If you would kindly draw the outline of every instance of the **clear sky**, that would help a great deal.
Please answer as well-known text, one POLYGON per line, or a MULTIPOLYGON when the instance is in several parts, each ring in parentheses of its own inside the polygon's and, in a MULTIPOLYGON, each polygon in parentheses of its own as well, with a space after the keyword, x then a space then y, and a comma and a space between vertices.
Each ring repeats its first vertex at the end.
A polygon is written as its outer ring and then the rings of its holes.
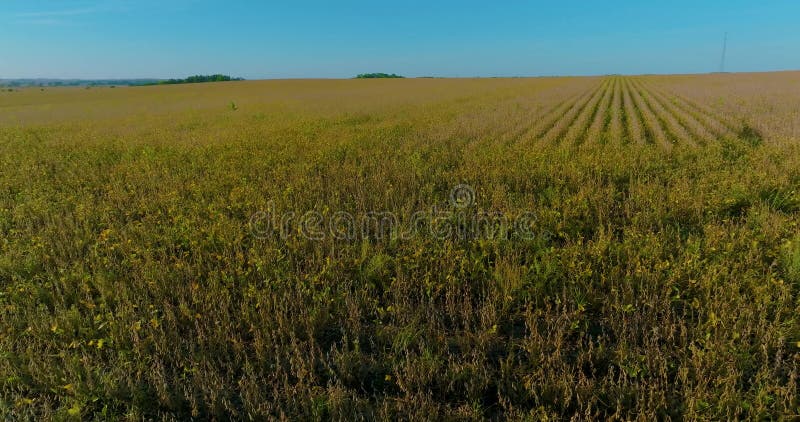
POLYGON ((415 76, 516 76, 711 72, 719 69, 724 33, 729 32, 727 71, 760 71, 800 68, 800 0, 700 0, 514 1, 430 0, 426 1, 330 0, 159 0, 0 0, 0 78, 42 77, 75 78, 183 77, 200 73, 222 73, 249 78, 351 77, 358 73, 384 72, 415 76))

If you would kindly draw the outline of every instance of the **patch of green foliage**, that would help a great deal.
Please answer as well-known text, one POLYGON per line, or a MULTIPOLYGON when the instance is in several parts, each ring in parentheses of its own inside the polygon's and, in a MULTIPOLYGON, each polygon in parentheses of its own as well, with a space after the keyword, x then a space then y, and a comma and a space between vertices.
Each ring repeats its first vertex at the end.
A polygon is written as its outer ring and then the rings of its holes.
POLYGON ((243 81, 243 78, 234 78, 230 76, 226 75, 218 74, 213 75, 197 75, 188 77, 184 79, 171 79, 159 81, 152 84, 157 85, 189 84, 196 83, 221 82, 238 81, 243 81))
POLYGON ((396 74, 378 73, 369 73, 365 74, 360 74, 356 76, 356 79, 377 79, 398 78, 404 78, 404 77, 396 74))
POLYGON ((763 135, 758 130, 748 123, 744 122, 738 134, 739 139, 745 142, 751 146, 757 146, 763 144, 763 135))

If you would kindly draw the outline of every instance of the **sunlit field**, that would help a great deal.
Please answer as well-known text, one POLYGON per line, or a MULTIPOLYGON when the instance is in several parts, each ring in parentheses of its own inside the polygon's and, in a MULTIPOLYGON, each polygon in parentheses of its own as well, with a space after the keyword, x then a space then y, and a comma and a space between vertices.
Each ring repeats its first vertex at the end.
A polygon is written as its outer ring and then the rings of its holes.
POLYGON ((0 91, 0 416, 11 419, 289 419, 293 420, 568 419, 793 419, 800 412, 800 72, 684 76, 500 79, 296 80, 115 88, 26 88, 0 91))

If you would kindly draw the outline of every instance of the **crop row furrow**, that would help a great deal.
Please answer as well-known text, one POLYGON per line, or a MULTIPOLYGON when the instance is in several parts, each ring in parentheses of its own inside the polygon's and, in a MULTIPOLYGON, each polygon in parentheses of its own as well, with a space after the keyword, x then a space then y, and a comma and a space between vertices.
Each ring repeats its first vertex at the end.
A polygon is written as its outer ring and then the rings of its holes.
POLYGON ((520 139, 527 129, 526 123, 530 121, 530 115, 538 115, 550 112, 552 108, 547 108, 541 105, 538 105, 530 107, 525 107, 521 110, 517 111, 512 115, 508 116, 506 122, 503 124, 508 127, 496 137, 501 145, 509 145, 514 143, 520 139))
POLYGON ((627 79, 623 79, 621 88, 623 96, 624 110, 624 121, 627 134, 628 143, 644 143, 646 139, 646 135, 639 110, 636 107, 633 101, 627 79))
POLYGON ((640 92, 643 99, 659 121, 666 132, 668 137, 675 143, 680 142, 695 146, 698 144, 692 136, 682 124, 678 120, 671 111, 660 102, 644 85, 635 80, 634 84, 640 92))
POLYGON ((740 128, 740 124, 723 113, 716 109, 706 104, 699 103, 680 95, 674 94, 677 98, 690 106, 695 108, 698 112, 705 114, 731 132, 737 132, 740 128))
POLYGON ((690 134, 692 138, 697 140, 699 144, 704 144, 717 138, 713 129, 706 124, 702 123, 700 120, 685 109, 681 107, 669 96, 656 89, 653 89, 650 85, 649 91, 657 101, 659 101, 690 134))
POLYGON ((610 81, 603 97, 596 109, 594 115, 591 125, 587 131, 583 133, 582 137, 578 141, 579 144, 587 140, 591 143, 598 142, 603 142, 602 138, 608 123, 608 117, 609 109, 616 84, 616 78, 610 81))
POLYGON ((716 135, 717 138, 729 136, 733 133, 737 131, 737 125, 716 113, 713 109, 689 100, 679 95, 672 93, 668 93, 658 90, 665 98, 669 98, 672 103, 678 108, 682 110, 699 122, 710 132, 716 135))
POLYGON ((566 100, 561 102, 547 112, 541 115, 536 117, 536 122, 531 126, 527 128, 525 134, 519 137, 519 141, 526 141, 537 140, 554 126, 561 118, 578 104, 591 97, 596 88, 594 87, 582 93, 574 96, 566 100))
POLYGON ((592 110, 596 102, 600 99, 608 81, 604 81, 602 85, 594 91, 594 93, 585 100, 575 104, 560 120, 541 137, 541 141, 546 144, 560 143, 561 139, 570 136, 576 136, 580 130, 585 130, 585 126, 576 124, 580 123, 586 124, 580 120, 588 120, 587 112, 592 110))
POLYGON ((513 129, 505 133, 502 139, 504 145, 508 146, 517 143, 527 135, 532 129, 530 123, 532 115, 536 119, 544 119, 556 113, 560 108, 572 103, 575 100, 586 94, 587 91, 583 91, 576 94, 569 96, 560 101, 555 101, 554 104, 547 105, 547 101, 538 104, 534 107, 524 110, 518 121, 512 123, 513 129))
POLYGON ((661 123, 656 115, 643 98, 631 80, 629 82, 630 91, 634 101, 641 114, 648 135, 649 141, 654 143, 664 148, 668 149, 672 147, 672 143, 668 137, 661 123))
POLYGON ((615 81, 613 93, 613 97, 610 110, 610 120, 608 130, 608 137, 614 142, 621 142, 623 138, 624 128, 622 118, 623 111, 622 108, 623 107, 621 91, 621 82, 619 78, 615 78, 615 81))
POLYGON ((594 118, 598 113, 603 98, 605 98, 612 84, 607 79, 589 103, 580 113, 564 135, 563 141, 568 145, 576 144, 580 144, 586 135, 592 124, 594 118))

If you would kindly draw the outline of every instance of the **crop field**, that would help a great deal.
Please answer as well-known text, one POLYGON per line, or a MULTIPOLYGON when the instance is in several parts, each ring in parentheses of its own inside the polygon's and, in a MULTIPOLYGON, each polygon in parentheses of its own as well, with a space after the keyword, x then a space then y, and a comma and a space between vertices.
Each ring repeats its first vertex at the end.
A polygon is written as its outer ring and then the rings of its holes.
POLYGON ((362 420, 501 419, 524 420, 789 420, 800 417, 800 72, 783 73, 561 78, 328 80, 251 81, 169 86, 0 90, 0 414, 5 419, 165 420, 362 420))

